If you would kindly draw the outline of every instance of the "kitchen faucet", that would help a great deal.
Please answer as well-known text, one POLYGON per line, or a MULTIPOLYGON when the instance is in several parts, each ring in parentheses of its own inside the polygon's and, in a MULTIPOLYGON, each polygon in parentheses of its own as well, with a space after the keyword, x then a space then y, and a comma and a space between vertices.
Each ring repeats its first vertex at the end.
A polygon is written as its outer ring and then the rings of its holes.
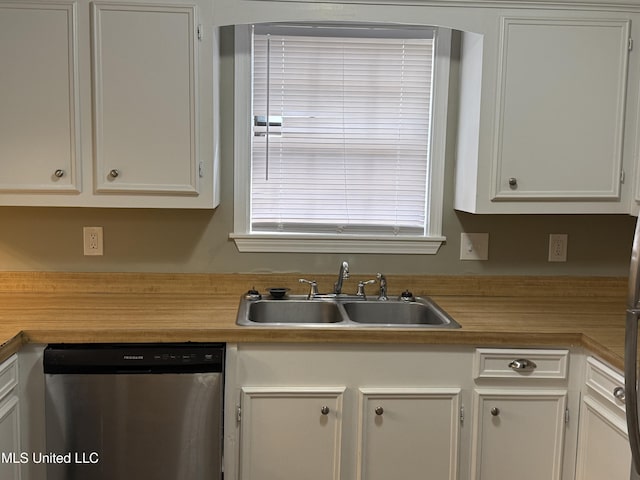
POLYGON ((349 266, 347 262, 343 261, 340 267, 339 273, 337 281, 334 285, 334 295, 338 295, 342 293, 343 280, 349 278, 349 266))
POLYGON ((378 300, 383 301, 384 301, 388 300, 387 293, 387 283, 386 278, 383 274, 379 273, 377 273, 377 277, 379 281, 379 284, 380 288, 379 293, 378 300))

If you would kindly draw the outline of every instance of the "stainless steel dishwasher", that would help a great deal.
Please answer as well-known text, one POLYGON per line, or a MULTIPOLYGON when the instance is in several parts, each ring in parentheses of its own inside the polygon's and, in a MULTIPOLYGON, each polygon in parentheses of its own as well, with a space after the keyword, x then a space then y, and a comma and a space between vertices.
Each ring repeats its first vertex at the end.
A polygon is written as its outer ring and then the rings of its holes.
POLYGON ((47 464, 47 480, 120 480, 143 479, 166 480, 218 480, 222 478, 222 416, 224 344, 185 343, 179 344, 49 344, 44 353, 46 432, 47 452, 39 455, 39 462, 47 464))

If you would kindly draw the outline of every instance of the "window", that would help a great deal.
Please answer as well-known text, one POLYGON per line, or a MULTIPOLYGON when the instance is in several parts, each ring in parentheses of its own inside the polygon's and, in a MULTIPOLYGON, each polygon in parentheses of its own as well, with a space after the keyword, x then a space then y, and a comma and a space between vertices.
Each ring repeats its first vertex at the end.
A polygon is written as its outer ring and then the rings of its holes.
POLYGON ((241 251, 329 251, 342 252, 435 253, 441 244, 442 186, 448 76, 448 39, 433 28, 399 28, 364 25, 357 26, 266 24, 236 33, 236 48, 242 52, 236 55, 236 158, 235 231, 232 235, 241 251))

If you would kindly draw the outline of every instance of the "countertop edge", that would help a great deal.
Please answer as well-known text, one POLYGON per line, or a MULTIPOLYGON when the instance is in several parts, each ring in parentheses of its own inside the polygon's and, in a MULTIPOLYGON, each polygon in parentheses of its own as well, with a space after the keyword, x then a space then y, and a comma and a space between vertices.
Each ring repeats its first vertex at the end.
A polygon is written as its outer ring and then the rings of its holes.
POLYGON ((466 331, 462 330, 452 331, 437 330, 417 339, 410 331, 382 331, 374 329, 360 329, 351 333, 340 330, 326 330, 304 335, 297 330, 289 329, 276 330, 227 328, 223 329, 122 330, 100 329, 73 331, 50 329, 38 329, 21 331, 0 347, 0 361, 4 361, 19 350, 26 344, 71 343, 119 343, 126 337, 126 342, 162 343, 169 342, 212 341, 230 343, 293 343, 338 344, 380 344, 461 345, 484 347, 511 347, 534 348, 559 347, 583 347, 590 353, 620 370, 624 369, 624 360, 606 347, 585 334, 576 332, 557 333, 503 332, 498 336, 493 332, 466 331))

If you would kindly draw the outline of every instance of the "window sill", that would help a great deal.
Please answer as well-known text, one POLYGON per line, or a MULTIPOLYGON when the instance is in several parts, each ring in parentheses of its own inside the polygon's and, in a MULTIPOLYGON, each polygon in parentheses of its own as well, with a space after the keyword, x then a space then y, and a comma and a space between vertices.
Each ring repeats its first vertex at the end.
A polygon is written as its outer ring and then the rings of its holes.
POLYGON ((340 235, 268 234, 237 234, 233 233, 229 236, 235 242, 239 252, 267 252, 290 253, 358 253, 369 254, 373 253, 396 254, 436 254, 442 244, 446 241, 446 237, 424 237, 420 236, 410 237, 371 237, 340 235))

